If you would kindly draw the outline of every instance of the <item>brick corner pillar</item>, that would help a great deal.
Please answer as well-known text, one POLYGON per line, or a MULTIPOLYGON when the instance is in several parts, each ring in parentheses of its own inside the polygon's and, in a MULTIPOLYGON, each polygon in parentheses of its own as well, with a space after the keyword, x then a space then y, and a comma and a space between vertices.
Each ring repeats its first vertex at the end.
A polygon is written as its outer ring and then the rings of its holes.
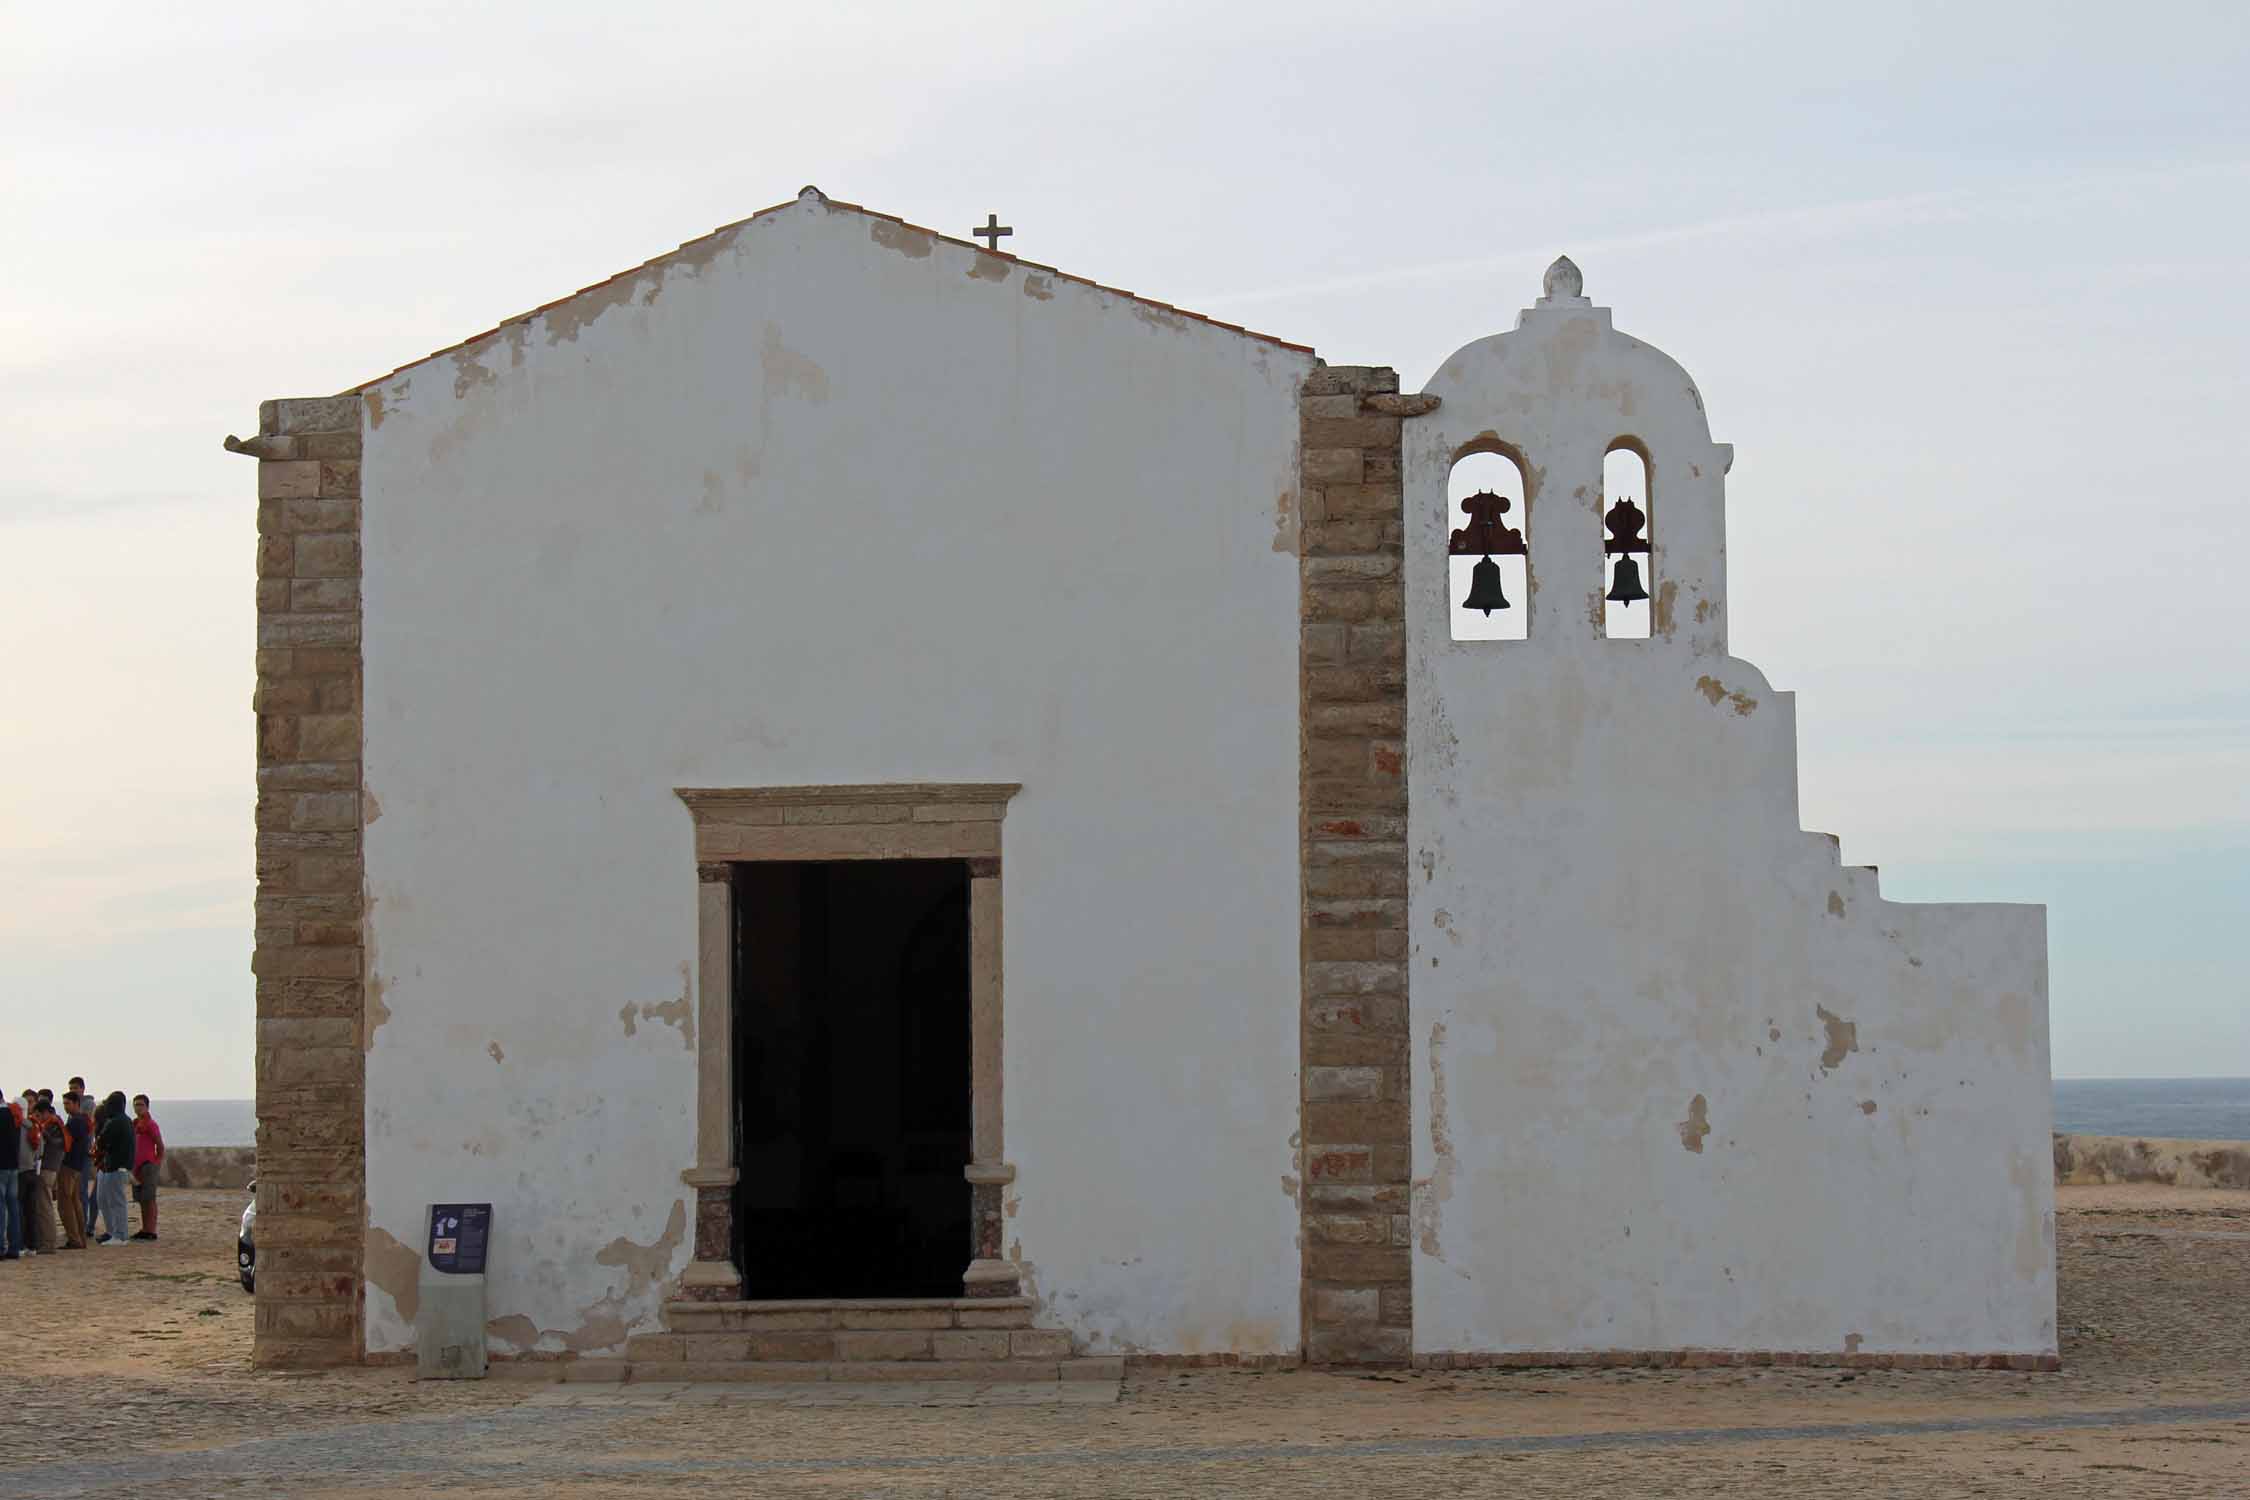
POLYGON ((224 445, 258 459, 255 950, 258 1222, 254 1365, 263 1368, 308 1368, 357 1362, 363 1351, 361 1292, 365 1232, 365 1019, 360 502, 361 401, 349 396, 263 402, 258 436, 224 445))
POLYGON ((1435 408, 1436 398, 1398 395, 1398 375, 1388 368, 1322 366, 1310 373, 1301 391, 1301 830, 1302 1313, 1306 1359, 1315 1364, 1402 1364, 1412 1359, 1410 1079, 1406 993, 1408 963, 1402 444, 1402 420, 1435 408))

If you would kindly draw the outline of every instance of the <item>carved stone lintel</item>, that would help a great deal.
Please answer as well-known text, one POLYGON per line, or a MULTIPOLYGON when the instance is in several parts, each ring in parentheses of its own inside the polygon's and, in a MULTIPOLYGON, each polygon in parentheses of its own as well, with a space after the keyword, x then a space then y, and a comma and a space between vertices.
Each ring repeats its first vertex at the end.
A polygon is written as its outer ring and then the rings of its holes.
POLYGON ((675 792, 699 817, 730 807, 783 807, 807 805, 929 803, 993 807, 993 820, 1004 816, 1005 806, 1021 789, 1021 783, 891 783, 877 784, 733 788, 675 788, 675 792))
POLYGON ((697 878, 700 883, 727 883, 731 878, 731 865, 721 862, 705 862, 697 864, 697 878))
POLYGON ((998 856, 980 856, 968 859, 969 872, 972 878, 998 878, 1001 872, 1001 862, 998 856))

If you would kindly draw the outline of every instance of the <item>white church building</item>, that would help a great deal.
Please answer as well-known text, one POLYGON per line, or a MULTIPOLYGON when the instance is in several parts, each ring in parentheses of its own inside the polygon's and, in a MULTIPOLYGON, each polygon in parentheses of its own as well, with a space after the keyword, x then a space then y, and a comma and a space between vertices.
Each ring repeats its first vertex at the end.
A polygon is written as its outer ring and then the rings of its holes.
POLYGON ((1412 393, 1387 369, 1355 366, 805 190, 797 198, 339 396, 266 402, 257 435, 226 444, 258 459, 258 1361, 283 1366, 411 1356, 429 1204, 491 1203, 487 1337, 496 1356, 590 1361, 632 1378, 1109 1375, 1126 1356, 1266 1364, 1791 1364, 2051 1368, 2057 1361, 2044 914, 2039 906, 1896 904, 1797 815, 1796 702, 1729 649, 1724 496, 1732 457, 1682 366, 1616 327, 1563 259, 1509 332, 1481 330, 1412 393))

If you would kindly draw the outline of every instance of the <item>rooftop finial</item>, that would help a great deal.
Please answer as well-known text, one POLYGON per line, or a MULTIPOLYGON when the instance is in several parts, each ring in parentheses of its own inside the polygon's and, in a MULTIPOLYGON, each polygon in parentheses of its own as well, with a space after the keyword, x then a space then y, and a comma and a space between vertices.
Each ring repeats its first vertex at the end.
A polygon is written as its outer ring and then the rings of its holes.
POLYGON ((985 239, 987 249, 996 253, 1000 238, 1010 236, 1014 233, 1013 227, 999 225, 996 214, 988 214, 987 225, 971 229, 970 235, 985 239))
POLYGON ((826 195, 816 185, 808 184, 801 188, 797 196, 801 200, 808 199, 821 202, 827 202, 826 195))
POLYGON ((1583 300, 1583 277, 1581 271, 1567 256, 1558 256, 1545 272, 1543 280, 1543 300, 1583 300))

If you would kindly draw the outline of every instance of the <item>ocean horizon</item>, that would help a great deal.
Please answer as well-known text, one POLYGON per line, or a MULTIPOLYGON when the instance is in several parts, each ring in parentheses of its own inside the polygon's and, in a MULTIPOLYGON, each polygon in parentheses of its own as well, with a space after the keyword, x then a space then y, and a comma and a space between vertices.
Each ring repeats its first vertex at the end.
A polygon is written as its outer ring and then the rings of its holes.
MULTIPOLYGON (((2250 1141, 2250 1078, 2151 1079, 2107 1078, 2055 1079, 2053 1086, 2055 1130, 2079 1134, 2203 1140, 2250 1141)), ((172 1146, 246 1147, 255 1144, 255 1105, 251 1099, 181 1099, 161 1102, 153 1111, 172 1146)))
POLYGON ((2055 1079, 2055 1130, 2078 1134, 2199 1140, 2250 1141, 2250 1078, 2128 1079, 2055 1079))
POLYGON ((162 1130, 167 1147, 246 1147, 255 1145, 255 1102, 251 1099, 152 1099, 151 1113, 162 1130))

